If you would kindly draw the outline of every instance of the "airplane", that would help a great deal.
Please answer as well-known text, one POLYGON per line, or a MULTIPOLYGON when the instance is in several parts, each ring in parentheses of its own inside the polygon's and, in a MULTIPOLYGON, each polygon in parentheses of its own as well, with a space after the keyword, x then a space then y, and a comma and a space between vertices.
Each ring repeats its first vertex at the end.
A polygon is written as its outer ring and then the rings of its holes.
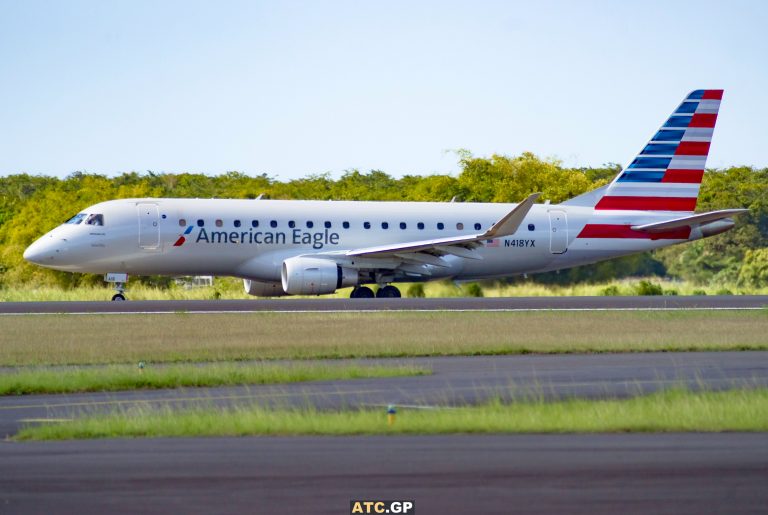
POLYGON ((446 278, 458 281, 492 279, 564 269, 708 237, 725 232, 734 226, 733 216, 748 210, 730 209, 694 214, 723 90, 705 89, 690 92, 635 158, 609 184, 558 204, 536 203, 538 192, 516 204, 435 202, 308 201, 298 200, 145 198, 112 200, 90 206, 30 245, 22 256, 29 262, 56 270, 105 274, 106 281, 115 283, 114 301, 124 300, 128 274, 181 276, 200 275, 241 277, 246 292, 253 296, 320 295, 353 286, 350 298, 394 298, 402 296, 393 283, 420 282, 446 278), (368 285, 379 285, 376 293, 368 285))

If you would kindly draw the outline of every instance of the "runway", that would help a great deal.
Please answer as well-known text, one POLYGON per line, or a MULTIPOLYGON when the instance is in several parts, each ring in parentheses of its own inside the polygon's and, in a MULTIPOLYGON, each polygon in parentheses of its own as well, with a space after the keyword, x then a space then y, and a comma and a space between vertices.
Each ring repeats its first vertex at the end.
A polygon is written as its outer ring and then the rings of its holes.
POLYGON ((265 311, 278 312, 397 311, 517 311, 540 310, 658 310, 681 309, 761 309, 768 306, 768 296, 727 295, 723 296, 638 296, 550 297, 462 298, 343 299, 332 298, 298 299, 291 298, 240 300, 202 300, 99 302, 0 302, 0 314, 117 313, 172 313, 257 312, 265 311))
MULTIPOLYGON (((348 513, 350 499, 414 500, 417 513, 628 513, 758 513, 768 505, 768 434, 688 434, 536 435, 469 435, 370 437, 275 437, 111 440, 51 442, 0 442, 0 513, 202 513, 348 513)), ((408 363, 431 368, 432 376, 315 382, 279 385, 63 395, 0 397, 0 435, 13 435, 26 420, 73 417, 135 406, 243 405, 255 403, 274 406, 314 405, 321 409, 366 406, 382 410, 382 424, 387 403, 397 404, 402 418, 408 410, 478 402, 491 396, 518 397, 534 394, 549 398, 627 396, 679 385, 717 389, 768 384, 768 352, 695 352, 582 355, 531 355, 359 360, 368 363, 408 363)))
POLYGON ((768 434, 714 434, 518 435, 453 436, 237 438, 118 440, 27 443, 0 442, 0 511, 4 514, 29 513, 87 514, 120 513, 168 514, 251 513, 287 514, 308 513, 349 514, 350 499, 414 500, 417 514, 473 513, 493 514, 522 513, 646 514, 651 513, 763 513, 768 503, 768 434))
MULTIPOLYGON (((624 397, 682 385, 692 388, 722 389, 747 386, 768 386, 768 352, 687 352, 683 353, 636 353, 585 355, 581 354, 455 357, 354 360, 358 362, 389 365, 405 363, 430 369, 434 373, 428 376, 308 382, 278 385, 256 385, 237 387, 199 388, 75 394, 12 396, 0 397, 0 436, 14 435, 26 420, 65 419, 88 413, 125 409, 135 405, 168 406, 212 405, 223 406, 258 404, 281 407, 310 405, 321 409, 367 407, 384 410, 388 404, 394 404, 403 410, 478 403, 491 397, 511 398, 542 397, 553 399, 578 396, 591 398, 624 397)), ((346 360, 328 362, 339 364, 350 363, 346 360)))

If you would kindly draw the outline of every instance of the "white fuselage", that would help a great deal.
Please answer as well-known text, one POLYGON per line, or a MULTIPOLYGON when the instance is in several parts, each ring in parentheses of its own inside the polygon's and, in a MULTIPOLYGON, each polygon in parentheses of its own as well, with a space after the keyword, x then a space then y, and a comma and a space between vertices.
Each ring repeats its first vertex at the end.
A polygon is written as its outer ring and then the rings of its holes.
MULTIPOLYGON (((280 282, 282 264, 285 259, 302 255, 333 255, 336 261, 360 269, 380 269, 387 260, 344 256, 346 251, 380 245, 482 233, 513 208, 514 204, 261 200, 201 199, 148 199, 110 200, 90 207, 83 213, 103 215, 102 225, 65 224, 52 230, 32 245, 24 255, 29 261, 58 270, 94 273, 120 272, 142 275, 205 275, 232 276, 266 282, 280 282)), ((686 240, 676 239, 577 238, 584 226, 602 216, 591 207, 538 204, 533 206, 514 235, 489 241, 476 250, 474 260, 452 255, 444 258, 450 266, 432 267, 429 277, 409 274, 394 268, 387 281, 417 281, 448 277, 458 280, 492 278, 562 269, 699 238, 702 234, 693 231, 686 240)), ((670 217, 668 212, 624 211, 611 213, 609 223, 624 224, 650 223, 670 217)))

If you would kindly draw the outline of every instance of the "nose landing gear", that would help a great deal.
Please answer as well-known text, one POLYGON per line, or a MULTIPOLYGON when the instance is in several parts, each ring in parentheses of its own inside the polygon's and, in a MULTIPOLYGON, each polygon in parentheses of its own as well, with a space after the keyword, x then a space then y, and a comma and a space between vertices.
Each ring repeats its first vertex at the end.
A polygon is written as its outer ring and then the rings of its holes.
POLYGON ((104 277, 105 282, 112 283, 114 284, 114 287, 117 293, 112 296, 111 301, 126 301, 125 290, 125 285, 128 279, 128 274, 122 273, 107 273, 104 277))

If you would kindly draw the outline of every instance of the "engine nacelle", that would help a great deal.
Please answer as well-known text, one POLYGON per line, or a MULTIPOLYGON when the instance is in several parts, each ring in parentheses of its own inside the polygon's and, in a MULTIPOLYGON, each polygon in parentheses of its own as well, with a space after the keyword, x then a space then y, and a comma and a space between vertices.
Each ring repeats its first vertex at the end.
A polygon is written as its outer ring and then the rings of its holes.
POLYGON ((272 282, 263 282, 247 279, 243 279, 243 284, 245 292, 250 295, 260 297, 274 297, 287 295, 286 294, 280 283, 272 282))
POLYGON ((357 285, 359 278, 358 270, 341 267, 333 261, 325 259, 308 257, 294 257, 285 260, 282 265, 281 277, 283 290, 289 294, 300 295, 315 295, 332 293, 343 287, 357 285))

